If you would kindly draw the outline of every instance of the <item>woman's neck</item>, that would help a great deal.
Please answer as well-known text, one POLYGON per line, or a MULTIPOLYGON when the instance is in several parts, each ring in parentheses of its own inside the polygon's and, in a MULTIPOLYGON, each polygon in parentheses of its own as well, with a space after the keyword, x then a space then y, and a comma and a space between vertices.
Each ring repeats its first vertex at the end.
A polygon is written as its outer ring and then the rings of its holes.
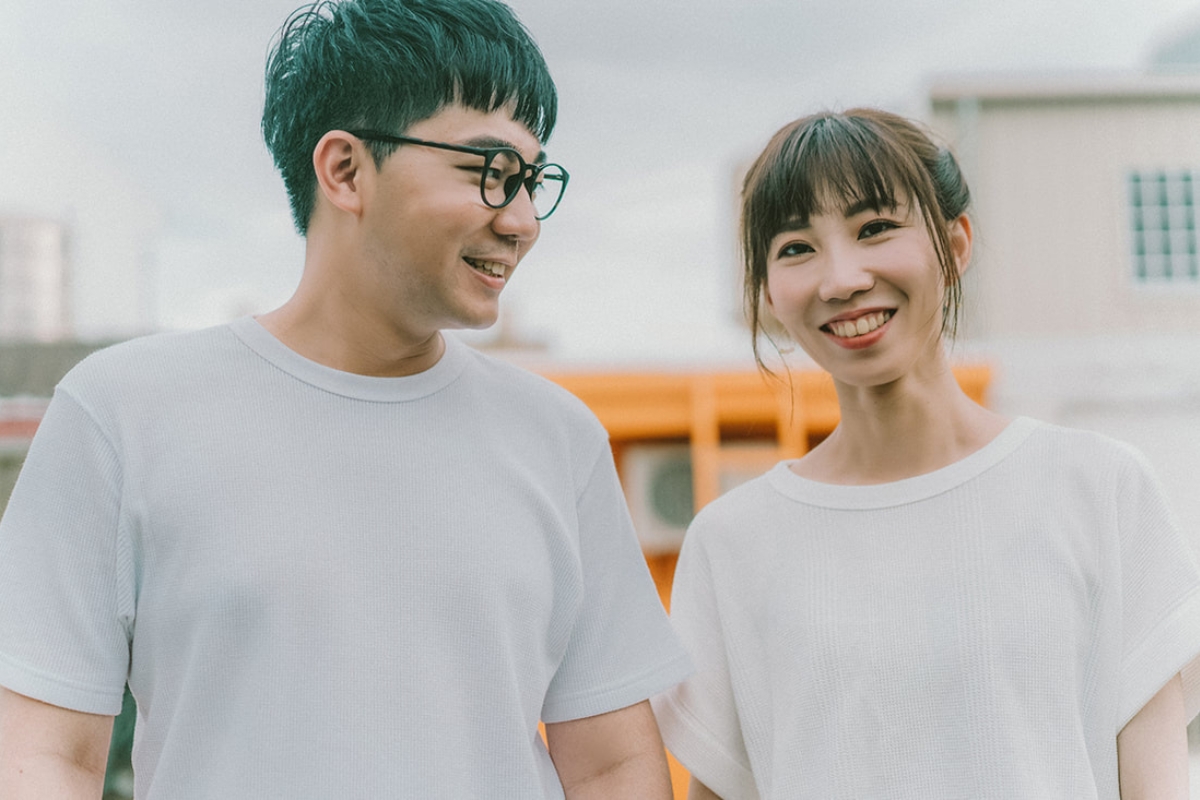
POLYGON ((1008 419, 975 403, 961 390, 948 363, 942 362, 942 367, 925 376, 911 374, 889 385, 873 387, 860 387, 837 384, 841 421, 832 434, 792 467, 797 474, 819 482, 849 485, 879 484, 909 478, 949 466, 985 446, 1008 425, 1008 419))

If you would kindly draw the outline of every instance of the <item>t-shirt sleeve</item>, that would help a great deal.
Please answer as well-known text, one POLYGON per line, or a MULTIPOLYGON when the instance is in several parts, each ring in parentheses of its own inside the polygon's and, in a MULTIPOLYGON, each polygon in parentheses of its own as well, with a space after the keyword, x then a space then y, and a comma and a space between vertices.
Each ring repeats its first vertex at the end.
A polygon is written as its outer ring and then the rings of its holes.
POLYGON ((44 702, 84 712, 115 715, 120 712, 129 659, 132 562, 118 535, 121 500, 121 472, 114 448, 79 401, 60 388, 51 402, 35 436, 0 525, 0 686, 44 702))
POLYGON ((1117 497, 1121 546, 1121 571, 1123 642, 1118 732, 1175 673, 1183 674, 1188 719, 1200 711, 1200 684, 1195 673, 1200 652, 1200 577, 1195 554, 1170 510, 1162 490, 1144 459, 1136 455, 1124 477, 1117 497))
POLYGON ((710 563, 699 528, 706 519, 700 516, 693 524, 684 542, 673 584, 671 604, 671 620, 698 669, 689 679, 652 700, 665 743, 678 760, 700 781, 723 798, 752 800, 759 796, 744 741, 733 689, 727 644, 710 563))
POLYGON ((683 679, 691 670, 691 662, 671 628, 642 555, 616 473, 611 451, 604 442, 577 499, 579 567, 582 571, 583 596, 567 648, 548 689, 541 714, 544 722, 559 722, 614 711, 642 701, 683 679))

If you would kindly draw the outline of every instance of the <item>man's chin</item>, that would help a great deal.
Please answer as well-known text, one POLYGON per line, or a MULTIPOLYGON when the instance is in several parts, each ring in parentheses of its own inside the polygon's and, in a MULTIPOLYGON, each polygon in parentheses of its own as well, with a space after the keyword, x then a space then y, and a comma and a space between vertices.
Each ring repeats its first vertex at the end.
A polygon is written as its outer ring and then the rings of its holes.
POLYGON ((499 316, 498 311, 490 314, 482 314, 469 317, 465 316, 448 322, 441 330, 462 332, 468 339, 478 339, 486 335, 485 332, 494 327, 498 320, 499 316))

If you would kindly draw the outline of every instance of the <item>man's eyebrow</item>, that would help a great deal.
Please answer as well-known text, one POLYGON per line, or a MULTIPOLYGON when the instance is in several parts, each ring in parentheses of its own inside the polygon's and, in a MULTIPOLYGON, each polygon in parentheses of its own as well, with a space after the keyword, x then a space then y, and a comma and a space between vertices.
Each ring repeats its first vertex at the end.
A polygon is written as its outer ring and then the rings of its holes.
MULTIPOLYGON (((467 140, 464 144, 474 147, 485 148, 497 148, 502 147, 512 149, 520 153, 520 150, 513 142, 492 136, 479 136, 467 140)), ((545 162, 546 158, 546 153, 540 149, 533 163, 539 164, 545 162)))

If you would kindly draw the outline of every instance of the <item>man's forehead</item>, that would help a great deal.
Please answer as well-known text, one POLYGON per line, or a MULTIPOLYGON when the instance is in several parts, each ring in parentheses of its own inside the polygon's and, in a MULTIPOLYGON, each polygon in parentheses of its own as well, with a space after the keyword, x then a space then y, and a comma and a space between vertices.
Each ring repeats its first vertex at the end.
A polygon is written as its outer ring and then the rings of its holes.
POLYGON ((490 112, 451 103, 430 117, 415 123, 409 128, 409 135, 431 139, 439 137, 442 141, 484 148, 493 147, 509 147, 515 149, 530 163, 545 160, 540 142, 524 123, 514 119, 512 109, 505 106, 490 112))

